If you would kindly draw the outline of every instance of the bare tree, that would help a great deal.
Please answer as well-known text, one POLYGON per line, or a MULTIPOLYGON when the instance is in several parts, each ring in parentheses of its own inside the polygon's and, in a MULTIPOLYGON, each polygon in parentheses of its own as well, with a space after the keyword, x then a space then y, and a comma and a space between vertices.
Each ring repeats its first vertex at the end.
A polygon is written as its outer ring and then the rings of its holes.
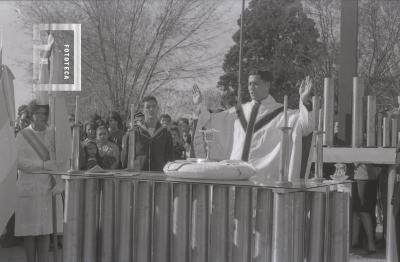
POLYGON ((100 103, 104 108, 118 110, 126 115, 132 102, 138 108, 143 95, 153 92, 175 80, 188 78, 193 79, 206 76, 219 66, 216 59, 216 54, 211 52, 209 46, 210 41, 220 33, 218 26, 218 18, 214 14, 221 2, 217 0, 145 0, 83 1, 70 0, 55 2, 32 2, 19 4, 28 24, 37 23, 82 23, 82 72, 85 101, 100 103))
POLYGON ((359 16, 360 18, 359 39, 359 71, 365 80, 365 84, 369 93, 377 96, 380 110, 392 110, 396 105, 399 93, 400 73, 400 3, 393 1, 375 1, 369 0, 360 2, 359 16))
POLYGON ((336 64, 337 64, 339 49, 339 40, 340 18, 340 2, 337 0, 305 0, 303 3, 304 8, 308 16, 312 18, 315 22, 320 35, 320 39, 322 46, 322 51, 318 61, 315 61, 313 71, 314 77, 317 78, 319 88, 318 93, 322 96, 322 86, 324 77, 332 77, 337 80, 338 73, 336 64))

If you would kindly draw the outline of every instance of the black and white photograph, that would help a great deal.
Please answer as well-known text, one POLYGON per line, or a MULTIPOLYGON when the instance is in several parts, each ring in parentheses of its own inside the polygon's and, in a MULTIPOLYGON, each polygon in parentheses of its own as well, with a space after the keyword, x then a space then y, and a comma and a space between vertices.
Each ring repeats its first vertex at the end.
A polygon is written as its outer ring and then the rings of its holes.
POLYGON ((400 0, 40 0, 0 0, 0 262, 400 262, 400 0))

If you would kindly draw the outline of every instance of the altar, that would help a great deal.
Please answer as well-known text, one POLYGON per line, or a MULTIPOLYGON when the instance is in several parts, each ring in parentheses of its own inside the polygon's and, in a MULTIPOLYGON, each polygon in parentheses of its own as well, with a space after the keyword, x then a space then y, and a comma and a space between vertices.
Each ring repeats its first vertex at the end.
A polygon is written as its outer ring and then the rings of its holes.
POLYGON ((184 262, 191 261, 277 261, 349 261, 349 211, 351 182, 330 180, 325 182, 299 181, 286 185, 238 180, 195 180, 170 178, 162 173, 150 172, 133 173, 119 170, 102 174, 60 174, 66 180, 66 201, 64 219, 64 261, 72 262, 89 261, 164 261, 184 262))

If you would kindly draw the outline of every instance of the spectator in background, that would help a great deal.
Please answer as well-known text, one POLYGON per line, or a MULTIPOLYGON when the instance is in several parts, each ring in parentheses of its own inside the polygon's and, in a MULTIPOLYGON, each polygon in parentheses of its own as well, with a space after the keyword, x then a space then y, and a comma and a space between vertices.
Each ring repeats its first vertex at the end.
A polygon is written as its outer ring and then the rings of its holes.
POLYGON ((74 113, 70 113, 69 115, 68 113, 68 119, 71 126, 74 125, 75 121, 75 114, 74 113))
POLYGON ((109 135, 109 140, 117 145, 120 151, 121 151, 122 142, 122 138, 124 134, 123 130, 121 129, 123 128, 122 121, 121 117, 118 112, 112 111, 114 112, 111 112, 107 120, 109 135))
POLYGON ((190 149, 192 141, 190 131, 189 119, 182 117, 178 119, 178 125, 184 141, 184 145, 186 150, 186 152, 190 152, 190 149))
POLYGON ((190 155, 191 147, 191 136, 189 132, 183 132, 182 135, 183 145, 185 149, 186 155, 188 156, 190 155))
POLYGON ((161 125, 167 128, 168 129, 169 129, 172 123, 172 119, 170 115, 168 114, 162 114, 160 117, 160 121, 161 125))
POLYGON ((101 120, 101 116, 96 113, 95 113, 89 117, 89 122, 95 122, 95 123, 100 120, 101 120))
POLYGON ((98 148, 96 142, 92 141, 89 141, 83 145, 83 147, 85 158, 82 169, 84 170, 88 170, 91 169, 96 166, 100 166, 101 160, 101 159, 98 148))
POLYGON ((184 159, 186 159, 186 151, 185 149, 183 140, 178 127, 176 126, 171 126, 169 130, 171 134, 173 143, 175 160, 184 159))
POLYGON ((140 126, 144 126, 145 124, 145 114, 144 116, 143 112, 140 111, 136 113, 135 112, 134 119, 135 124, 139 125, 140 126))
POLYGON ((15 135, 21 130, 30 125, 31 121, 30 116, 29 109, 27 105, 22 105, 18 107, 18 109, 17 118, 15 124, 15 135))
POLYGON ((101 159, 101 161, 100 166, 104 168, 105 169, 116 169, 119 167, 120 157, 120 152, 118 146, 114 143, 110 141, 109 140, 109 136, 107 128, 104 126, 99 126, 97 129, 96 133, 97 135, 96 139, 97 145, 101 159))
MULTIPOLYGON (((134 170, 157 171, 161 171, 167 162, 174 159, 174 152, 171 134, 167 129, 160 124, 158 116, 159 110, 158 102, 154 96, 148 96, 143 99, 143 105, 144 121, 143 125, 135 125, 132 131, 135 131, 135 143, 134 170)), ((129 146, 129 133, 128 131, 123 140, 121 158, 123 167, 127 167, 129 151, 128 144, 129 146)))
POLYGON ((189 122, 188 118, 187 118, 182 117, 178 119, 178 126, 180 130, 181 133, 186 132, 188 132, 190 128, 189 123, 189 122))
POLYGON ((84 136, 85 138, 84 142, 85 142, 89 141, 87 140, 96 141, 96 136, 97 124, 94 122, 85 122, 84 127, 85 132, 84 136))
POLYGON ((375 211, 377 192, 377 180, 378 172, 374 166, 361 163, 355 163, 354 179, 352 196, 353 206, 352 248, 356 248, 362 244, 359 242, 360 224, 361 224, 366 236, 367 252, 370 253, 375 253, 376 251, 374 236, 373 221, 371 217, 375 215, 375 211))

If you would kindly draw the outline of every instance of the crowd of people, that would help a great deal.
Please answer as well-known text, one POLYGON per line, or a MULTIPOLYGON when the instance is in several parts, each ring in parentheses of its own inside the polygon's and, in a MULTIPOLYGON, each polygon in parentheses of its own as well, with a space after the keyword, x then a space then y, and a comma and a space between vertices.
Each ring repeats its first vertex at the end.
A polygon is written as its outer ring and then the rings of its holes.
MULTIPOLYGON (((212 159, 229 159, 246 161, 254 165, 258 176, 268 179, 278 179, 280 150, 274 150, 279 147, 281 132, 279 128, 285 124, 293 128, 292 140, 293 144, 290 154, 289 180, 301 179, 301 163, 306 161, 302 155, 303 137, 308 135, 313 129, 314 116, 310 99, 312 80, 308 78, 301 82, 299 90, 299 109, 288 111, 287 116, 283 114, 283 107, 269 95, 272 77, 268 73, 256 71, 249 75, 249 91, 252 101, 243 105, 212 113, 202 103, 202 94, 196 85, 193 90, 193 101, 196 108, 197 121, 181 117, 174 121, 169 114, 160 114, 159 104, 155 96, 147 96, 142 101, 141 111, 132 116, 133 120, 123 119, 118 112, 111 112, 106 118, 95 114, 85 121, 75 121, 74 113, 69 115, 71 132, 79 130, 80 145, 79 154, 79 169, 96 171, 110 169, 132 169, 136 171, 162 171, 167 162, 194 157, 194 150, 197 157, 201 157, 204 146, 201 129, 213 129, 220 130, 213 139, 214 147, 210 154, 212 159)), ((25 236, 25 246, 29 258, 34 256, 34 252, 43 252, 49 241, 47 236, 52 232, 51 226, 51 194, 61 191, 62 184, 58 181, 39 181, 40 175, 32 172, 36 170, 58 170, 53 162, 46 156, 42 156, 39 144, 43 144, 42 148, 51 148, 47 126, 49 108, 32 104, 19 107, 15 130, 17 136, 18 166, 20 173, 17 184, 29 177, 34 178, 47 188, 38 186, 43 191, 25 192, 28 197, 20 197, 16 213, 15 235, 25 236), (28 141, 36 139, 29 133, 35 133, 38 141, 28 141), (41 214, 40 219, 36 220, 35 214, 41 214), (30 222, 23 219, 29 218, 30 222)), ((348 169, 351 178, 356 179, 353 190, 354 212, 352 242, 353 247, 363 244, 359 232, 363 228, 367 249, 371 253, 376 251, 374 240, 374 212, 376 205, 377 187, 376 176, 373 182, 366 182, 371 174, 380 173, 368 165, 360 163, 348 169)), ((328 170, 324 166, 324 174, 329 180, 328 170)), ((48 179, 49 175, 43 175, 42 179, 48 179)))
MULTIPOLYGON (((80 158, 79 165, 81 170, 88 170, 97 166, 103 169, 118 169, 127 167, 127 152, 128 148, 129 132, 134 130, 136 137, 136 157, 138 164, 137 169, 148 171, 161 171, 164 164, 168 161, 189 158, 191 149, 191 131, 192 119, 181 117, 175 120, 168 114, 163 114, 159 115, 159 108, 157 99, 153 96, 148 96, 143 99, 143 111, 137 112, 134 116, 134 128, 130 127, 131 119, 123 119, 119 113, 115 111, 110 112, 107 116, 101 116, 96 113, 90 116, 87 120, 78 122, 80 133, 80 158), (160 143, 157 139, 160 135, 160 130, 165 130, 160 143), (157 162, 161 162, 157 165, 148 165, 148 162, 157 162), (146 161, 146 166, 142 161, 146 161)), ((18 109, 18 115, 15 126, 15 133, 29 126, 32 121, 31 116, 28 105, 21 105, 18 109)), ((72 132, 75 125, 75 116, 71 113, 68 118, 72 132)))

